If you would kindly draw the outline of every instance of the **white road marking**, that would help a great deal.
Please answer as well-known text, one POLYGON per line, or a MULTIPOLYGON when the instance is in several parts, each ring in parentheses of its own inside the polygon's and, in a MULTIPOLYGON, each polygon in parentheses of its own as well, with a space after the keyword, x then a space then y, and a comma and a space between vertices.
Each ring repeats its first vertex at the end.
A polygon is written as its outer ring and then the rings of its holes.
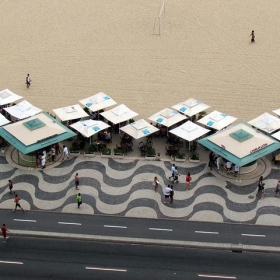
POLYGON ((81 223, 72 223, 62 222, 58 222, 58 224, 72 225, 81 225, 81 223))
POLYGON ((238 279, 234 276, 230 276, 216 275, 210 275, 202 274, 198 274, 199 277, 209 278, 224 279, 238 279))
POLYGON ((28 220, 18 219, 14 219, 14 221, 27 222, 31 222, 36 223, 36 220, 28 220))
POLYGON ((173 229, 169 229, 157 228, 149 228, 149 230, 163 231, 173 231, 173 229))
POLYGON ((266 237, 266 235, 262 235, 248 234, 242 234, 242 236, 246 236, 257 237, 266 237))
POLYGON ((195 231, 195 233, 209 234, 219 234, 219 232, 213 232, 199 231, 195 231))
POLYGON ((24 262, 20 262, 6 261, 0 260, 0 263, 11 264, 15 264, 22 265, 23 263, 24 262))
POLYGON ((127 272, 127 270, 125 269, 118 269, 110 268, 94 267, 85 267, 85 269, 90 270, 94 270, 109 271, 123 272, 127 272))
POLYGON ((104 227, 113 228, 121 228, 125 229, 128 227, 124 226, 120 226, 108 225, 104 225, 104 227))

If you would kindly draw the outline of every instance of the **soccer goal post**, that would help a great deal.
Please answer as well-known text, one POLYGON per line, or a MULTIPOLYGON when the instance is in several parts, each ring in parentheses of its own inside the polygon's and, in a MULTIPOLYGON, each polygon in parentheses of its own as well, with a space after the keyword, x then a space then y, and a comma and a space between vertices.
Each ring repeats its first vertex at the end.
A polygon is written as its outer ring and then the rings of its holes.
POLYGON ((164 20, 165 14, 165 0, 163 0, 161 3, 160 10, 158 15, 155 19, 154 23, 153 34, 156 35, 161 35, 162 23, 162 17, 164 20))

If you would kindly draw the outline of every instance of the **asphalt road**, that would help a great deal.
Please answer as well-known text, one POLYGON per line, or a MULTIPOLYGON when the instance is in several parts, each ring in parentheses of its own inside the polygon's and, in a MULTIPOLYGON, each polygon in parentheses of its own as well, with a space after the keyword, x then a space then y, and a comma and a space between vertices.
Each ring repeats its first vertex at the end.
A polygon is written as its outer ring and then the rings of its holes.
POLYGON ((107 236, 142 238, 162 240, 170 240, 198 242, 221 243, 280 247, 280 229, 276 227, 261 226, 240 224, 213 223, 184 221, 151 219, 129 218, 125 218, 113 216, 81 215, 46 212, 26 211, 25 213, 18 211, 15 213, 10 210, 0 210, 0 223, 6 223, 9 229, 35 231, 81 234, 107 236))
POLYGON ((0 244, 0 279, 131 279, 162 279, 241 279, 264 280, 279 279, 280 270, 279 266, 280 260, 280 254, 248 253, 234 253, 227 251, 202 250, 171 247, 134 245, 111 243, 103 243, 55 239, 10 237, 7 242, 0 244))

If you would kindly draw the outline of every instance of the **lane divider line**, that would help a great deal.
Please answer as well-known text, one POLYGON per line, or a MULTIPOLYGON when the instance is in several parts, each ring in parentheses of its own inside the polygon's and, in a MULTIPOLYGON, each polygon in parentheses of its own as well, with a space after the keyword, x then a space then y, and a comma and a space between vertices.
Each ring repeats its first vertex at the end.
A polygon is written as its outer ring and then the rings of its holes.
POLYGON ((128 227, 124 226, 120 226, 108 225, 104 225, 104 227, 111 228, 120 228, 125 229, 128 227))
POLYGON ((27 222, 31 222, 36 223, 36 220, 28 220, 18 219, 14 219, 14 221, 27 222))
POLYGON ((9 264, 14 264, 23 265, 23 262, 18 262, 10 261, 6 261, 0 260, 0 263, 9 264))
POLYGON ((163 231, 173 231, 173 229, 169 229, 157 228, 149 228, 149 230, 163 231))
POLYGON ((85 267, 85 269, 90 270, 95 270, 108 271, 123 272, 127 272, 127 270, 125 269, 118 269, 110 268, 94 267, 85 267))
POLYGON ((240 234, 243 236, 258 237, 266 237, 266 235, 262 235, 250 234, 240 234))
POLYGON ((199 231, 195 231, 195 233, 209 234, 219 234, 219 232, 213 232, 199 231))
POLYGON ((224 279, 238 279, 234 276, 230 276, 216 275, 210 275, 202 274, 198 274, 199 277, 209 278, 224 279))
POLYGON ((81 223, 74 223, 62 222, 58 222, 58 224, 71 225, 79 225, 80 227, 81 223))

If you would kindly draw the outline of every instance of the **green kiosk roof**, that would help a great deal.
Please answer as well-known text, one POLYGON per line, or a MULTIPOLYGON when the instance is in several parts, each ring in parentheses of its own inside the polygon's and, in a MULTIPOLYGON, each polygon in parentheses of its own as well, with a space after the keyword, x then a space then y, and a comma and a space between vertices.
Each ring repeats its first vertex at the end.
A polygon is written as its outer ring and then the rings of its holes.
POLYGON ((22 153, 27 154, 34 152, 43 148, 51 145, 65 140, 75 136, 76 134, 65 126, 60 122, 52 117, 48 113, 44 112, 24 120, 13 123, 0 128, 0 135, 8 142, 22 153))
POLYGON ((276 140, 271 137, 264 134, 248 125, 244 123, 240 123, 231 126, 224 130, 207 137, 197 141, 212 151, 231 162, 239 166, 243 166, 252 162, 262 157, 275 151, 276 150, 280 149, 280 142, 276 140))

